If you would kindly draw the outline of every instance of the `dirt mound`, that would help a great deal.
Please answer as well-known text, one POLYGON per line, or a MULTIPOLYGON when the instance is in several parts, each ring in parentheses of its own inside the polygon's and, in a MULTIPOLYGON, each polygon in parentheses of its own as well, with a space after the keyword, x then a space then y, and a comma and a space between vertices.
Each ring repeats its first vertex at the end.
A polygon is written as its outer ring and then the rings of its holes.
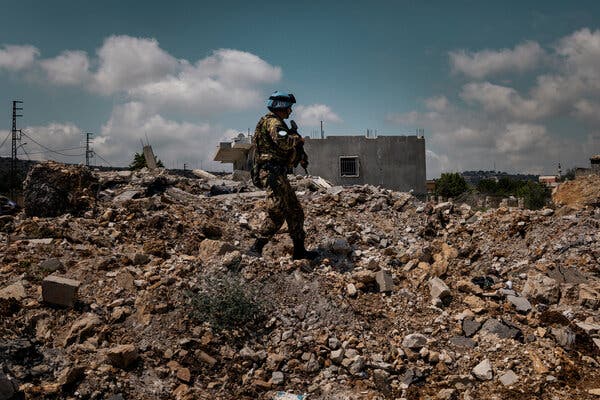
POLYGON ((581 176, 574 180, 565 182, 559 185, 553 195, 553 200, 556 205, 564 206, 578 210, 585 208, 587 206, 597 207, 600 203, 600 175, 591 174, 589 175, 581 176))

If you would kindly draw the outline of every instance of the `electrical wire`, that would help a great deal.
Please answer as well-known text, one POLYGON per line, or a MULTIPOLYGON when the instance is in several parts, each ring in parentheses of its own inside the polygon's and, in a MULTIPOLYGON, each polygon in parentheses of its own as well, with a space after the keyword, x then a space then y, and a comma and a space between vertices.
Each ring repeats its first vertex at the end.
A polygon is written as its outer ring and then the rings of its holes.
POLYGON ((82 155, 78 154, 80 155, 74 155, 62 153, 58 151, 51 149, 40 143, 27 134, 23 132, 21 132, 24 136, 31 140, 39 146, 41 147, 49 152, 63 156, 70 157, 78 157, 82 155))
POLYGON ((108 164, 108 166, 113 167, 111 164, 96 152, 94 152, 94 155, 97 156, 102 160, 108 164))
POLYGON ((2 148, 2 147, 8 139, 10 136, 12 132, 8 132, 7 136, 5 138, 0 145, 0 148, 2 148))

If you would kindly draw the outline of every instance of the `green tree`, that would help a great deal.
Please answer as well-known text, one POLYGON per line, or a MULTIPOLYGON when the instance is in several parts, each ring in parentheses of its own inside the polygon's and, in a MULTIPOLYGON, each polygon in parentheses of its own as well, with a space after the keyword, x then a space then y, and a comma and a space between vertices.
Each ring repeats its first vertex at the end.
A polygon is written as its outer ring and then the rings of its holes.
POLYGON ((440 178, 436 182, 436 195, 440 195, 446 197, 455 197, 467 191, 468 190, 468 186, 464 178, 458 173, 443 173, 440 178))
POLYGON ((549 199, 551 195, 549 188, 543 184, 536 182, 528 181, 516 190, 516 196, 524 198, 524 204, 526 208, 535 210, 543 208, 547 204, 549 199))
POLYGON ((480 193, 485 194, 492 195, 496 194, 498 190, 498 186, 495 180, 491 179, 483 179, 478 182, 476 186, 476 190, 480 193))
MULTIPOLYGON (((134 155, 134 160, 130 163, 129 168, 131 170, 138 170, 148 166, 144 157, 143 153, 137 153, 137 151, 134 155)), ((160 167, 164 167, 162 161, 158 159, 157 162, 157 166, 160 167)))

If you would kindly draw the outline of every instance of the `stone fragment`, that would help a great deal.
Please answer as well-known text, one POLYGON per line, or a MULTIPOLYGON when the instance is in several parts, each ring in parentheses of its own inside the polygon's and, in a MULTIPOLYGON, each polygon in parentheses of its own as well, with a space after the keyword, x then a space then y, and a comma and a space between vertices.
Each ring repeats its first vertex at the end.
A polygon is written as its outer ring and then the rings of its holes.
POLYGON ((21 282, 17 282, 4 288, 0 290, 0 299, 8 299, 13 298, 18 301, 19 301, 26 297, 25 288, 21 282))
POLYGON ((587 392, 592 395, 599 396, 600 396, 600 388, 595 388, 593 389, 589 389, 587 392))
POLYGON ((340 340, 335 337, 330 337, 328 340, 328 346, 333 350, 338 349, 341 345, 341 344, 340 340))
POLYGON ((579 285, 578 303, 584 307, 594 310, 597 310, 600 306, 600 289, 593 287, 587 283, 579 285))
POLYGON ((364 369, 365 361, 364 357, 362 356, 357 356, 353 361, 348 368, 349 372, 353 375, 359 375, 362 371, 364 369))
POLYGON ((517 311, 524 313, 526 313, 530 311, 532 307, 530 303, 525 297, 521 297, 510 295, 509 294, 506 298, 510 303, 514 305, 517 311))
POLYGON ((351 246, 345 238, 336 238, 331 241, 330 246, 332 252, 338 254, 345 255, 349 254, 352 250, 351 246))
POLYGON ((189 369, 184 367, 182 367, 177 369, 176 377, 183 382, 188 383, 191 381, 191 373, 189 369))
POLYGON ((147 264, 150 260, 150 258, 147 254, 139 253, 134 254, 133 263, 135 265, 143 265, 147 264))
POLYGON ((485 359, 478 364, 472 369, 472 373, 477 379, 482 380, 491 380, 493 377, 492 365, 489 359, 485 359))
POLYGON ((272 373, 271 380, 272 384, 275 385, 282 385, 284 382, 284 376, 283 372, 279 371, 275 371, 272 373))
POLYGON ((453 336, 449 341, 450 344, 461 349, 470 349, 475 347, 476 345, 475 341, 470 338, 462 336, 453 336))
POLYGON ((49 275, 42 282, 42 297, 44 301, 48 303, 62 306, 73 307, 77 298, 77 293, 81 282, 75 280, 53 275, 49 275))
POLYGON ((346 287, 346 291, 349 297, 355 297, 357 294, 357 290, 356 286, 352 283, 348 283, 346 287))
POLYGON ((560 296, 560 290, 559 286, 555 280, 544 275, 539 274, 529 276, 523 288, 522 292, 523 296, 541 303, 550 304, 558 303, 560 296))
POLYGON ((219 256, 221 256, 236 249, 235 247, 228 243, 220 240, 204 239, 200 244, 199 255, 202 260, 210 259, 219 256))
POLYGON ((195 353, 199 360, 211 366, 213 366, 217 363, 216 359, 205 352, 201 350, 197 350, 196 353, 195 353))
POLYGON ((376 275, 374 272, 366 270, 359 270, 361 271, 357 271, 352 274, 352 279, 359 283, 368 284, 375 283, 376 281, 376 275))
POLYGON ((16 392, 15 387, 12 381, 0 370, 0 400, 8 400, 12 399, 16 392))
POLYGON ((98 315, 92 314, 86 314, 78 320, 73 323, 65 340, 65 346, 75 343, 80 343, 93 335, 97 326, 101 325, 101 321, 98 315))
POLYGON ((423 347, 427 344, 427 337, 421 334, 417 333, 413 333, 406 336, 404 338, 402 342, 402 346, 413 350, 417 350, 423 347))
POLYGON ((122 345, 119 345, 108 350, 106 354, 110 364, 118 368, 125 369, 132 365, 138 358, 138 352, 136 348, 133 344, 126 344, 122 345))
POLYGON ((330 354, 330 358, 332 361, 333 362, 337 364, 341 363, 343 361, 345 352, 343 348, 339 348, 341 349, 333 350, 330 354))
POLYGON ((576 336, 574 332, 568 327, 560 327, 556 328, 552 327, 551 332, 555 339, 557 343, 561 346, 566 348, 570 348, 574 345, 576 340, 576 336))
POLYGON ((388 272, 384 270, 381 270, 376 273, 376 281, 379 287, 380 292, 390 292, 392 291, 394 286, 393 281, 392 275, 388 272))
POLYGON ((500 382, 505 386, 511 386, 518 382, 519 377, 512 370, 508 370, 503 374, 499 377, 500 382))
POLYGON ((51 258, 41 262, 38 267, 43 271, 52 273, 64 267, 61 261, 57 258, 51 258))
POLYGON ((466 337, 472 337, 481 327, 481 323, 472 319, 473 318, 465 318, 462 323, 462 329, 466 337))
POLYGON ((439 299, 445 303, 451 298, 451 292, 449 288, 445 283, 445 282, 438 278, 435 277, 429 280, 430 294, 433 299, 439 299))
POLYGON ((61 385, 72 385, 80 380, 84 377, 86 368, 82 365, 74 365, 76 366, 71 366, 64 369, 60 374, 57 382, 61 385))
POLYGON ((486 320, 481 329, 482 330, 498 336, 501 338, 506 339, 510 338, 514 339, 523 336, 521 332, 518 328, 511 327, 494 318, 489 318, 491 319, 486 320))

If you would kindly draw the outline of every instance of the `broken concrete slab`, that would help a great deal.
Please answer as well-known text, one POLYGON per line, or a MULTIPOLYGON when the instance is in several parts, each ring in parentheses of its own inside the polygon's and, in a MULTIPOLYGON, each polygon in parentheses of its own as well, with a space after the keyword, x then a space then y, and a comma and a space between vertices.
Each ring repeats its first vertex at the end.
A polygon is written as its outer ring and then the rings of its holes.
POLYGON ((77 293, 81 282, 71 279, 54 275, 50 275, 42 281, 42 295, 43 301, 51 304, 69 307, 73 307, 77 299, 77 293))
POLYGON ((492 365, 489 359, 484 359, 472 369, 472 373, 477 379, 482 380, 489 380, 493 379, 493 374, 492 365))
POLYGON ((450 288, 446 285, 444 281, 437 277, 433 277, 435 278, 430 279, 428 283, 430 288, 430 294, 433 299, 439 299, 444 302, 451 298, 451 293, 450 288))
POLYGON ((556 280, 541 274, 535 274, 530 276, 529 276, 522 290, 522 295, 535 301, 547 304, 557 304, 560 297, 560 288, 556 280))
POLYGON ((508 302, 509 302, 514 305, 517 311, 524 313, 526 313, 530 311, 532 307, 530 303, 526 298, 510 295, 509 294, 506 298, 508 302))
POLYGON ((503 374, 499 377, 500 382, 505 386, 511 386, 517 383, 519 379, 518 375, 513 371, 512 370, 508 370, 503 374))
POLYGON ((123 344, 109 349, 106 354, 108 360, 110 364, 118 368, 126 369, 132 365, 138 358, 138 352, 136 347, 132 344, 123 344))
POLYGON ((481 331, 486 332, 497 335, 501 338, 506 339, 510 338, 515 339, 523 335, 520 330, 514 327, 511 327, 498 320, 494 318, 489 318, 491 319, 486 320, 481 329, 481 331))
POLYGON ((392 276, 389 272, 384 270, 381 270, 376 273, 375 279, 379 287, 380 292, 389 292, 393 291, 394 285, 392 276))

